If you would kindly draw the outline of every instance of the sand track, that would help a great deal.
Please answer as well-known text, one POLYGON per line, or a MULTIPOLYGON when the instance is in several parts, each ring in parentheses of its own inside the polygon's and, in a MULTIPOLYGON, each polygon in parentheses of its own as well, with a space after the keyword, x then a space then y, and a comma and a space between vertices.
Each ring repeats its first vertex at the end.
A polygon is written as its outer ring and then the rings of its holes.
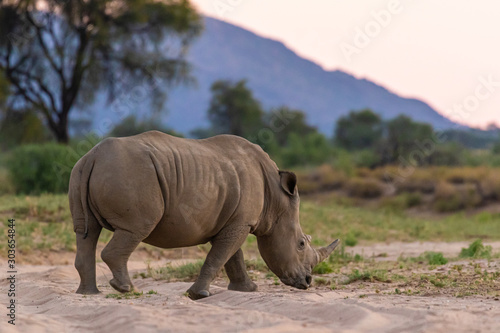
MULTIPOLYGON (((274 285, 267 281, 258 281, 260 292, 246 293, 228 291, 225 287, 225 281, 220 279, 212 287, 213 297, 194 302, 183 295, 191 283, 156 281, 150 278, 133 280, 137 289, 145 291, 155 290, 158 294, 144 295, 135 299, 123 299, 105 298, 106 294, 116 292, 106 283, 111 275, 104 263, 98 263, 98 284, 102 294, 83 297, 74 293, 78 285, 78 274, 72 265, 20 265, 17 282, 18 300, 16 326, 8 325, 6 317, 7 290, 6 269, 4 261, 0 267, 0 280, 2 310, 0 332, 75 332, 84 331, 107 332, 199 332, 216 331, 231 332, 240 331, 263 332, 463 332, 500 332, 500 302, 491 297, 468 297, 387 295, 368 293, 362 298, 358 298, 363 291, 350 289, 330 291, 325 288, 302 291, 274 285)), ((135 261, 129 264, 131 273, 145 268, 146 263, 135 261)), ((419 247, 414 244, 409 244, 408 252, 419 247)), ((387 252, 391 255, 391 248, 384 248, 379 252, 387 252)), ((453 250, 461 245, 451 244, 453 250)), ((446 247, 435 245, 440 249, 446 247)))

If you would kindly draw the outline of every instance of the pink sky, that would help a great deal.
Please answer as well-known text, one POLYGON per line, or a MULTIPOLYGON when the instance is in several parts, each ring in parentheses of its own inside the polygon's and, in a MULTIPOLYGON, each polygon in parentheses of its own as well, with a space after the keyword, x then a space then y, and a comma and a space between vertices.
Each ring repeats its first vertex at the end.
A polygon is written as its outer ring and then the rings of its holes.
POLYGON ((490 0, 356 0, 317 0, 313 1, 291 0, 191 0, 202 13, 248 29, 262 36, 282 41, 288 47, 301 56, 317 63, 327 70, 340 69, 360 78, 367 78, 402 96, 418 98, 428 103, 439 112, 458 122, 481 127, 493 122, 500 123, 500 1, 490 0))

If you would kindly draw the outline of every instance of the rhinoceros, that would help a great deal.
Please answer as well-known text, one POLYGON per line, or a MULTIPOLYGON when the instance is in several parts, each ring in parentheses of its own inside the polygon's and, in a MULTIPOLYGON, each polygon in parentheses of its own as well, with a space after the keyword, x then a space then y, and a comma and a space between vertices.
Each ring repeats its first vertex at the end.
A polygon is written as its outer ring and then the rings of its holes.
POLYGON ((99 143, 77 162, 71 173, 69 188, 69 199, 77 246, 75 266, 80 276, 80 283, 77 293, 86 294, 100 293, 96 285, 96 245, 102 228, 114 231, 113 236, 101 253, 101 258, 109 267, 113 276, 109 284, 118 291, 127 292, 135 290, 128 274, 127 262, 134 249, 142 242, 162 248, 175 248, 192 246, 209 242, 212 244, 196 281, 188 290, 188 296, 194 300, 210 296, 209 286, 223 266, 230 281, 228 289, 239 291, 255 291, 257 287, 247 274, 241 247, 249 233, 256 236, 260 254, 271 271, 277 275, 284 284, 305 290, 310 286, 313 267, 329 256, 338 244, 338 239, 322 249, 312 249, 310 237, 302 232, 299 222, 299 197, 295 173, 279 170, 277 166, 261 148, 240 137, 229 135, 221 135, 199 140, 174 137, 158 131, 150 131, 135 136, 119 138, 108 138, 99 143))

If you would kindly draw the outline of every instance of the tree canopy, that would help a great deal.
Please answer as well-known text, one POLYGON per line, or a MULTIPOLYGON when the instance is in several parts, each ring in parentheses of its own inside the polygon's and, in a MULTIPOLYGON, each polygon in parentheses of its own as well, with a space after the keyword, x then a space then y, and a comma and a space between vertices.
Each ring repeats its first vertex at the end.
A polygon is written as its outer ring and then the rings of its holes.
POLYGON ((340 118, 337 122, 335 133, 335 141, 339 146, 349 150, 350 149, 364 149, 373 148, 376 143, 381 139, 383 132, 382 120, 379 115, 368 109, 366 109, 356 112, 352 111, 346 116, 340 118))
POLYGON ((211 87, 212 96, 208 112, 208 119, 215 134, 221 134, 223 133, 236 135, 244 137, 249 137, 254 132, 262 126, 262 120, 263 112, 259 101, 253 95, 251 91, 246 85, 246 80, 241 80, 235 83, 225 80, 220 80, 213 83, 211 87))
POLYGON ((9 83, 9 108, 23 110, 30 107, 40 115, 59 142, 68 142, 68 115, 77 104, 81 109, 90 104, 98 91, 105 90, 110 100, 140 84, 144 84, 148 91, 147 97, 153 97, 152 106, 161 106, 164 98, 163 89, 157 89, 161 80, 162 85, 177 83, 187 78, 189 66, 184 57, 187 46, 201 30, 201 19, 188 0, 166 0, 162 1, 148 0, 68 0, 64 1, 54 0, 37 1, 29 0, 13 0, 0 3, 0 70, 9 83))

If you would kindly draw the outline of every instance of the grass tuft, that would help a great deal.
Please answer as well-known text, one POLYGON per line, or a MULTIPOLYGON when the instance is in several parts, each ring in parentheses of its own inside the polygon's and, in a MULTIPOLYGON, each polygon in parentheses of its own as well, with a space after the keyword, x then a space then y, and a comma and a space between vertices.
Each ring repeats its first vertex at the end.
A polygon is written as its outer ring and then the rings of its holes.
POLYGON ((460 251, 459 257, 464 258, 490 258, 492 254, 492 247, 483 245, 482 241, 481 239, 477 239, 470 244, 468 248, 462 248, 461 253, 460 251))

